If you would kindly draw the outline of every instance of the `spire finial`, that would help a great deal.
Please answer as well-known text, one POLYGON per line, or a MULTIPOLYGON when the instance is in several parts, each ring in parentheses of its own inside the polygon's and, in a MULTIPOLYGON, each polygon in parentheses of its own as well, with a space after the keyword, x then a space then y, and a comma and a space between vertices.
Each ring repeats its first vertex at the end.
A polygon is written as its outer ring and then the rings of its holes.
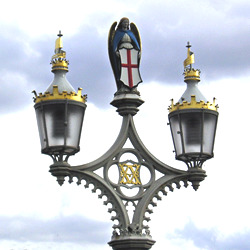
POLYGON ((59 34, 56 36, 60 37, 64 35, 63 34, 62 35, 61 30, 59 30, 59 34))
POLYGON ((187 46, 188 50, 191 46, 190 42, 188 40, 186 48, 187 46))
POLYGON ((63 70, 68 71, 68 60, 66 60, 66 53, 63 49, 62 51, 63 46, 62 37, 63 36, 61 32, 61 30, 59 30, 58 37, 55 42, 55 53, 52 57, 51 63, 52 65, 52 72, 56 70, 63 70))
POLYGON ((56 39, 55 46, 55 54, 59 52, 61 52, 59 51, 63 48, 63 44, 62 39, 61 37, 64 35, 61 34, 61 30, 59 30, 59 34, 57 36, 59 37, 56 39))
POLYGON ((184 65, 184 70, 185 80, 196 80, 200 81, 200 70, 196 69, 196 70, 192 67, 192 63, 193 65, 195 61, 194 58, 194 53, 190 50, 191 46, 190 42, 188 41, 186 46, 187 48, 187 57, 184 61, 183 63, 184 65))
POLYGON ((187 43, 187 57, 184 62, 184 65, 185 69, 188 65, 190 65, 190 69, 192 69, 192 65, 194 62, 194 53, 190 51, 191 45, 189 41, 187 43))

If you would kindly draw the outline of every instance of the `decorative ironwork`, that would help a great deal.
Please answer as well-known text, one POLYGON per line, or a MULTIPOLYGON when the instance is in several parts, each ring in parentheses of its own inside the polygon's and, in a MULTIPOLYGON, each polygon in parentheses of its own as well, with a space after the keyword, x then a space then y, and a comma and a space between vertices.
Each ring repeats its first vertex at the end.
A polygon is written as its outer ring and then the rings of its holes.
MULTIPOLYGON (((60 185, 62 185, 66 176, 69 176, 69 183, 73 182, 74 177, 78 178, 77 184, 79 185, 84 180, 86 181, 85 188, 89 187, 90 183, 94 185, 92 193, 99 189, 102 193, 97 197, 102 198, 105 196, 108 198, 104 201, 104 205, 110 204, 113 206, 107 210, 111 213, 115 212, 116 215, 111 217, 111 221, 118 221, 113 226, 113 239, 130 235, 150 236, 149 226, 143 223, 150 221, 150 217, 145 213, 152 214, 152 208, 156 206, 158 201, 169 192, 174 190, 174 185, 179 189, 182 185, 187 188, 190 175, 189 171, 184 171, 173 168, 163 163, 157 159, 149 152, 140 139, 136 131, 132 115, 123 116, 123 121, 121 129, 117 139, 111 148, 101 157, 93 162, 75 167, 69 166, 63 166, 54 168, 52 167, 50 171, 53 175, 57 177, 60 185), (112 182, 109 177, 109 171, 112 165, 120 165, 120 158, 127 153, 133 153, 138 159, 138 163, 134 164, 138 167, 146 167, 150 172, 150 179, 147 183, 133 186, 128 188, 138 187, 139 190, 136 195, 130 197, 124 194, 121 188, 128 185, 120 182, 116 183, 112 182), (129 200, 132 202, 134 207, 134 215, 130 221, 126 208, 129 200), (127 140, 130 140, 134 148, 123 148, 127 140), (103 167, 103 178, 94 172, 103 167), (156 180, 156 171, 160 172, 163 176, 156 180)), ((128 165, 130 170, 133 161, 129 160, 123 163, 123 167, 128 165)), ((136 174, 130 176, 126 181, 137 180, 141 180, 134 178, 136 174)))
POLYGON ((139 241, 146 247, 139 249, 150 249, 154 242, 151 237, 148 223, 153 212, 153 207, 157 206, 157 202, 161 200, 169 191, 172 192, 174 188, 187 187, 190 181, 196 191, 201 181, 206 177, 205 171, 196 166, 186 171, 173 168, 163 163, 153 156, 143 144, 136 130, 133 117, 138 110, 137 107, 144 103, 135 92, 128 97, 124 96, 122 101, 116 96, 111 104, 119 109, 116 109, 123 118, 123 120, 119 135, 114 143, 108 151, 98 159, 90 163, 73 167, 69 165, 57 163, 52 165, 50 171, 53 176, 57 177, 58 183, 62 185, 66 176, 69 176, 69 183, 73 182, 73 178, 76 177, 78 186, 82 181, 86 182, 85 187, 88 188, 91 183, 94 187, 91 192, 101 191, 97 198, 103 199, 105 197, 104 205, 109 205, 108 212, 112 214, 111 219, 114 222, 112 239, 109 243, 114 250, 122 249, 119 244, 128 246, 128 249, 138 249, 130 247, 131 245, 136 246, 139 241), (149 179, 145 183, 140 175, 143 168, 149 171, 149 179), (113 180, 112 168, 117 167, 119 173, 117 181, 113 180), (133 206, 134 210, 132 217, 130 218, 127 211, 129 202, 133 206), (99 168, 103 170, 103 176, 99 176, 96 172, 99 168), (126 194, 125 190, 134 190, 136 191, 131 195, 126 194), (129 155, 137 160, 132 160, 128 158, 124 160, 129 155), (130 142, 131 146, 126 148, 126 142, 130 142), (162 177, 155 178, 158 171, 162 177))
MULTIPOLYGON (((186 91, 178 104, 172 103, 169 109, 170 113, 169 118, 176 151, 176 159, 185 161, 188 167, 187 171, 175 169, 160 161, 148 151, 141 140, 136 130, 133 117, 138 112, 138 108, 143 102, 136 87, 141 81, 139 70, 141 51, 141 42, 138 30, 132 22, 129 30, 129 22, 128 18, 122 18, 116 30, 116 21, 111 27, 109 35, 109 55, 117 86, 117 90, 111 103, 123 118, 121 129, 116 141, 105 154, 93 162, 77 166, 72 166, 67 162, 69 157, 79 151, 79 144, 84 113, 86 106, 86 96, 81 94, 81 89, 76 93, 64 76, 68 69, 68 62, 66 58, 66 54, 62 49, 61 32, 56 42, 55 54, 52 58, 52 71, 55 75, 54 80, 44 94, 35 95, 36 109, 42 149, 42 153, 52 156, 54 163, 50 167, 51 174, 57 178, 58 183, 62 186, 67 176, 71 184, 76 177, 78 186, 85 181, 85 188, 93 186, 92 190, 93 194, 99 190, 98 198, 103 199, 104 205, 109 205, 108 212, 112 214, 111 219, 114 223, 112 238, 109 244, 115 250, 129 249, 138 250, 149 250, 155 242, 151 237, 148 223, 154 208, 162 198, 175 188, 186 187, 190 181, 194 189, 197 190, 201 181, 205 179, 206 173, 201 167, 205 160, 213 157, 213 149, 215 130, 213 136, 208 138, 209 145, 204 144, 205 137, 203 132, 212 128, 217 123, 217 106, 213 103, 206 102, 201 100, 202 95, 192 83, 187 90, 195 90, 196 95, 189 96, 190 91, 186 91), (194 151, 192 147, 195 143, 200 146, 198 152, 194 151), (133 214, 129 217, 128 208, 132 204, 133 214), (216 118, 204 115, 204 113, 210 115, 216 113, 216 118), (205 120, 209 121, 208 126, 201 125, 205 120), (103 170, 103 175, 98 174, 98 170, 103 170), (118 175, 114 177, 114 171, 118 171, 118 175), (148 178, 145 179, 145 172, 148 172, 148 178), (59 81, 58 87, 53 85, 59 81), (190 117, 194 119, 190 122, 190 117), (127 147, 127 142, 131 143, 127 147)), ((189 83, 194 80, 199 81, 199 71, 192 69, 194 58, 188 43, 188 57, 184 62, 185 67, 190 66, 185 72, 185 81, 189 83)))

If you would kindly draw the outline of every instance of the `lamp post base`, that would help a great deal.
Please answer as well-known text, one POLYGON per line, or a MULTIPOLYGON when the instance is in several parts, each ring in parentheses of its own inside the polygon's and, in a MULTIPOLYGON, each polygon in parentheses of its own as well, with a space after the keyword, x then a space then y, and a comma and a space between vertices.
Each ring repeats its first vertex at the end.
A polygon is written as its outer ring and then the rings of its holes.
POLYGON ((151 249, 155 242, 151 237, 147 236, 126 236, 122 237, 117 237, 117 239, 114 239, 108 243, 113 249, 114 250, 146 250, 151 249))

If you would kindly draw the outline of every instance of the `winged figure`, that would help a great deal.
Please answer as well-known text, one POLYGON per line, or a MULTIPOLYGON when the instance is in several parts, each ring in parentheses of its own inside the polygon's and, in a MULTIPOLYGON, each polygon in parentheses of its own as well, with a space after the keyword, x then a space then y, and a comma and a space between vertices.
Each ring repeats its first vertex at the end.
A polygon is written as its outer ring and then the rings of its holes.
POLYGON ((117 22, 113 23, 110 29, 108 39, 108 45, 109 57, 111 65, 115 78, 117 86, 118 91, 125 88, 135 88, 142 80, 140 76, 139 68, 141 55, 141 41, 138 29, 134 23, 130 23, 127 17, 122 18, 117 27, 117 22))

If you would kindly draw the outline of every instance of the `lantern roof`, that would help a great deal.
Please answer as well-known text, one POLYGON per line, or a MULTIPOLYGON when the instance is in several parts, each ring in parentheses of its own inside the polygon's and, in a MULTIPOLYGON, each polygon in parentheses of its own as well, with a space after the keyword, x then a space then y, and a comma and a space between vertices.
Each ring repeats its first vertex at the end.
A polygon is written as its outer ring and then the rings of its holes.
POLYGON ((43 101, 61 99, 67 99, 81 102, 85 103, 87 98, 87 95, 82 95, 81 91, 83 90, 79 87, 77 92, 76 92, 72 85, 69 82, 66 77, 66 73, 68 72, 68 68, 69 62, 66 58, 66 53, 63 49, 62 51, 63 46, 62 37, 61 31, 59 31, 58 37, 55 42, 55 48, 54 53, 55 53, 52 57, 51 62, 52 68, 51 70, 54 74, 54 79, 44 93, 39 93, 39 95, 37 95, 36 91, 33 91, 34 95, 35 93, 34 102, 37 103, 43 101))
POLYGON ((194 108, 201 109, 208 109, 217 111, 218 107, 219 106, 215 104, 215 98, 214 98, 212 103, 208 101, 198 88, 198 84, 200 81, 200 70, 198 69, 194 69, 192 65, 193 65, 195 61, 194 58, 194 53, 190 50, 191 46, 189 42, 188 42, 186 48, 187 46, 187 57, 184 61, 184 71, 183 76, 184 74, 184 80, 187 84, 187 87, 185 91, 177 103, 175 105, 173 99, 170 101, 172 102, 170 106, 169 107, 169 112, 172 112, 181 109, 189 109, 194 108))

